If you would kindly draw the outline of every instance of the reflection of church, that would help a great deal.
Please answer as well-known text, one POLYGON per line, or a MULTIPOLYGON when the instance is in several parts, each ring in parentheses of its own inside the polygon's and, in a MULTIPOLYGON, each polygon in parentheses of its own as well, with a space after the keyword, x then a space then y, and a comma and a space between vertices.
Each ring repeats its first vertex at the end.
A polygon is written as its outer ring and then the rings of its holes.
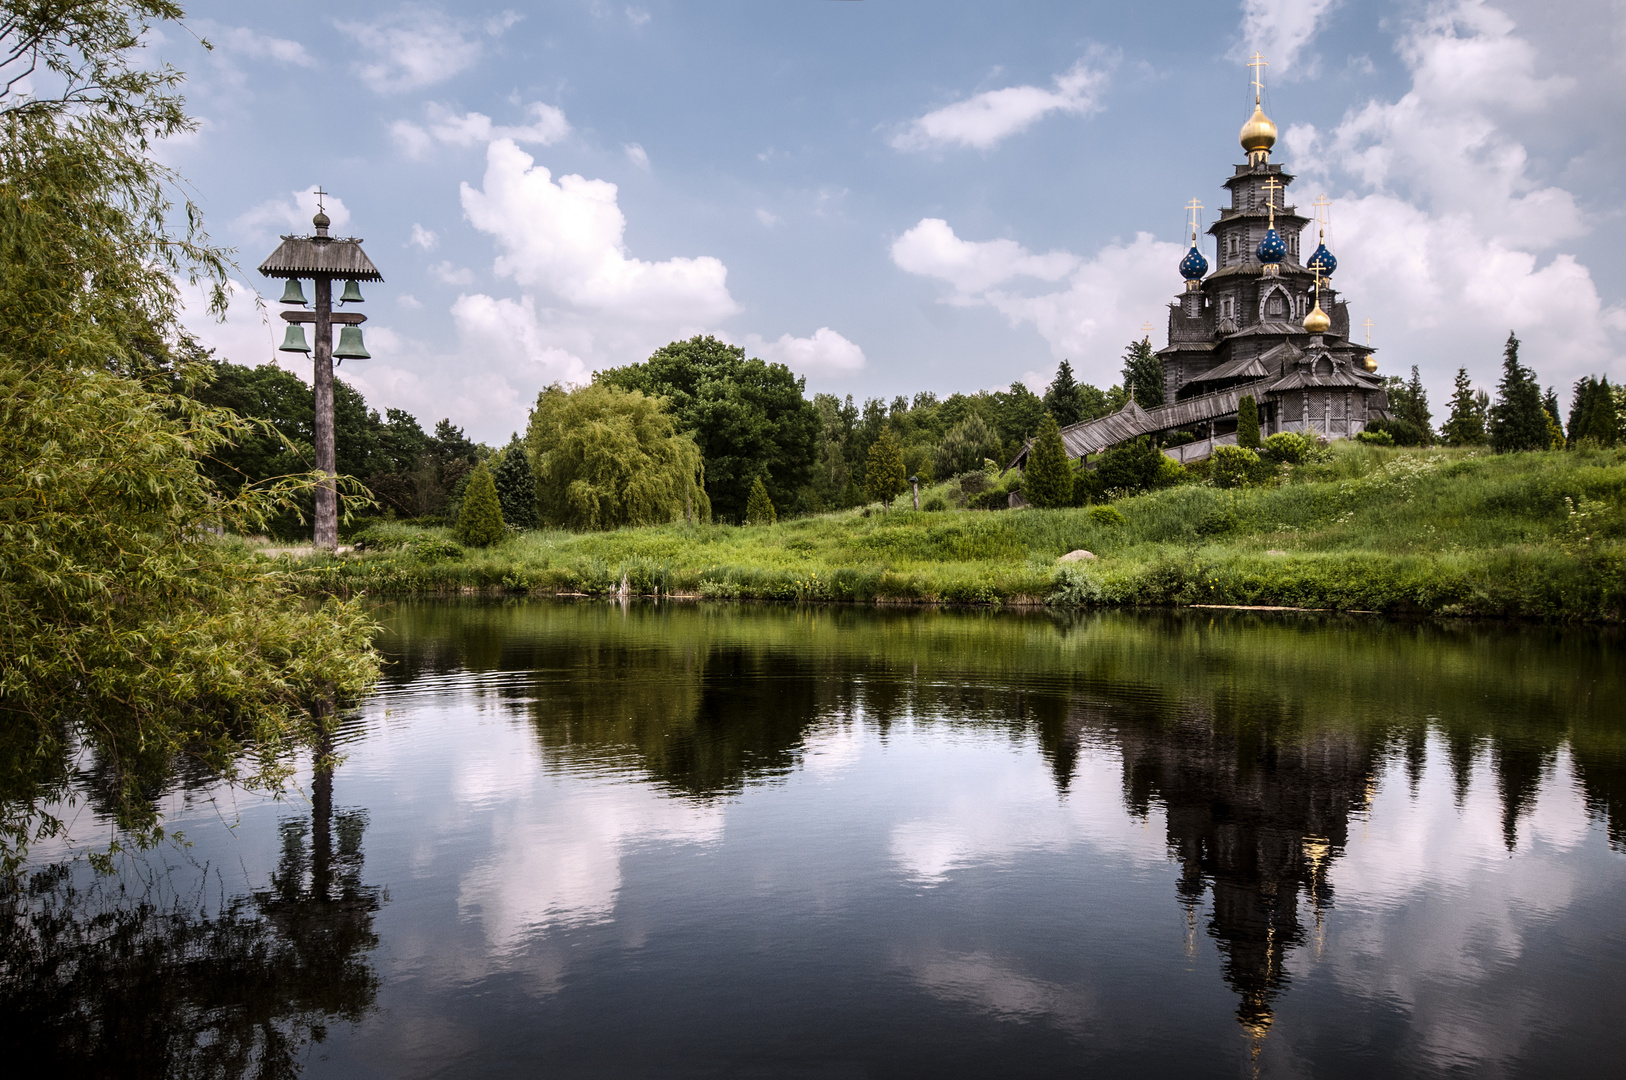
POLYGON ((1062 429, 1069 456, 1080 457, 1146 434, 1163 443, 1180 431, 1198 440, 1168 452, 1185 460, 1205 458, 1216 444, 1234 443, 1241 397, 1251 395, 1258 403, 1262 435, 1291 430, 1317 437, 1346 438, 1360 432, 1369 420, 1386 417, 1387 398, 1370 347, 1350 341, 1350 312, 1330 283, 1338 263, 1326 246, 1324 221, 1315 250, 1301 258, 1301 232, 1312 222, 1284 201, 1294 177, 1269 160, 1278 130, 1262 109, 1261 82, 1255 78, 1255 109, 1239 135, 1248 159, 1224 183, 1231 200, 1207 232, 1216 240, 1214 268, 1199 249, 1193 199, 1190 248, 1178 266, 1186 288, 1169 307, 1168 345, 1158 352, 1163 372, 1164 404, 1146 409, 1132 400, 1119 412, 1062 429))

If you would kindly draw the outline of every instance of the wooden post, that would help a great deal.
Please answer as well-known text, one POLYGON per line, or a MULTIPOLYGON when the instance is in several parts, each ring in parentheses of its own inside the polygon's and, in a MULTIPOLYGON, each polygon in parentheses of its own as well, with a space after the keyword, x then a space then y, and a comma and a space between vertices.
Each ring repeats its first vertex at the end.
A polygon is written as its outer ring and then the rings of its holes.
POLYGON ((334 377, 332 359, 332 277, 319 276, 314 278, 314 406, 314 433, 316 468, 326 476, 315 491, 314 546, 332 552, 337 546, 336 462, 334 420, 334 377))

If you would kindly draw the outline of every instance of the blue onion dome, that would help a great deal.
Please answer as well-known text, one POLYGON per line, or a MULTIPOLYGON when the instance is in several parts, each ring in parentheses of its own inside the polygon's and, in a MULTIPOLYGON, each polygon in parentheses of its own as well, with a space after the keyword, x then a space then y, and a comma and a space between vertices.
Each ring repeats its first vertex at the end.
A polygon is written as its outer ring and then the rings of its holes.
POLYGON ((1306 263, 1306 267, 1316 271, 1323 277, 1330 277, 1336 269, 1338 263, 1335 257, 1322 242, 1306 263))
POLYGON ((1207 273, 1209 263, 1194 243, 1188 252, 1179 264, 1179 271, 1183 278, 1189 281, 1199 280, 1207 273))
POLYGON ((1287 251, 1285 243, 1276 229, 1270 227, 1256 249, 1256 253, 1261 263, 1270 264, 1280 263, 1286 257, 1287 251))

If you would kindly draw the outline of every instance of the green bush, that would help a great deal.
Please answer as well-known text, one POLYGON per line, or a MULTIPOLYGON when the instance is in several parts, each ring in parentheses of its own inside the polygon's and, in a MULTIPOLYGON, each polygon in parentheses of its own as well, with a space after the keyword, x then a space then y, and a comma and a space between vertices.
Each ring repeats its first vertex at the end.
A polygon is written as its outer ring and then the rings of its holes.
MULTIPOLYGON (((1423 445, 1425 441, 1425 433, 1415 424, 1407 420, 1397 419, 1378 419, 1369 422, 1361 436, 1371 433, 1375 436, 1388 435, 1392 441, 1388 445, 1415 447, 1423 445)), ((1381 441, 1375 437, 1365 441, 1381 441)))
POLYGON ((1261 462, 1260 456, 1252 450, 1238 446, 1223 445, 1216 447, 1211 458, 1210 476, 1215 486, 1225 488, 1240 487, 1252 482, 1259 473, 1261 462))
POLYGON ((1250 394, 1242 396, 1239 403, 1239 411, 1237 431, 1237 445, 1243 448, 1256 449, 1260 447, 1260 424, 1257 404, 1255 398, 1250 394))
POLYGON ((1261 451, 1261 456, 1270 461, 1285 464, 1302 464, 1310 459, 1312 452, 1312 444, 1300 434, 1293 432, 1278 432, 1265 439, 1261 451))
POLYGON ((1389 431, 1375 428, 1370 426, 1356 435, 1357 440, 1364 443, 1383 446, 1396 446, 1396 441, 1389 431))
POLYGON ((486 547, 506 539, 507 532, 494 479, 483 461, 473 470, 460 507, 456 529, 458 537, 464 544, 475 547, 486 547))
POLYGON ((1073 499, 1073 472, 1055 418, 1047 414, 1041 423, 1041 427, 1028 458, 1024 476, 1024 495, 1032 505, 1039 508, 1054 508, 1066 506, 1073 499))
POLYGON ((1106 505, 1091 507, 1088 512, 1088 516, 1091 521, 1099 525, 1108 526, 1121 526, 1127 523, 1124 515, 1115 507, 1106 505))
POLYGON ((947 500, 941 495, 932 495, 925 500, 922 505, 922 510, 926 512, 945 512, 948 508, 947 500))

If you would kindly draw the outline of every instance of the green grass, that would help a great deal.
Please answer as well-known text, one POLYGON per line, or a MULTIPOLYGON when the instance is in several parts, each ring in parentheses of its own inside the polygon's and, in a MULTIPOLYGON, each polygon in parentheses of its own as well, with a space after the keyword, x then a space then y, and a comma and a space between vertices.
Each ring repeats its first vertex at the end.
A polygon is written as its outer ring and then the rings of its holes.
POLYGON ((1237 604, 1617 622, 1626 606, 1626 452, 1608 451, 1506 455, 1338 444, 1329 464, 1300 467, 1270 486, 1227 491, 1193 483, 1115 502, 1123 522, 1085 509, 978 512, 848 511, 757 527, 675 525, 604 533, 528 532, 492 549, 458 551, 446 531, 390 526, 376 532, 395 548, 302 561, 315 590, 394 595, 481 591, 602 594, 616 591, 624 578, 632 592, 726 598, 857 602, 1048 603, 1059 606, 1237 604), (1058 556, 1081 547, 1099 556, 1094 562, 1058 564, 1058 556))

